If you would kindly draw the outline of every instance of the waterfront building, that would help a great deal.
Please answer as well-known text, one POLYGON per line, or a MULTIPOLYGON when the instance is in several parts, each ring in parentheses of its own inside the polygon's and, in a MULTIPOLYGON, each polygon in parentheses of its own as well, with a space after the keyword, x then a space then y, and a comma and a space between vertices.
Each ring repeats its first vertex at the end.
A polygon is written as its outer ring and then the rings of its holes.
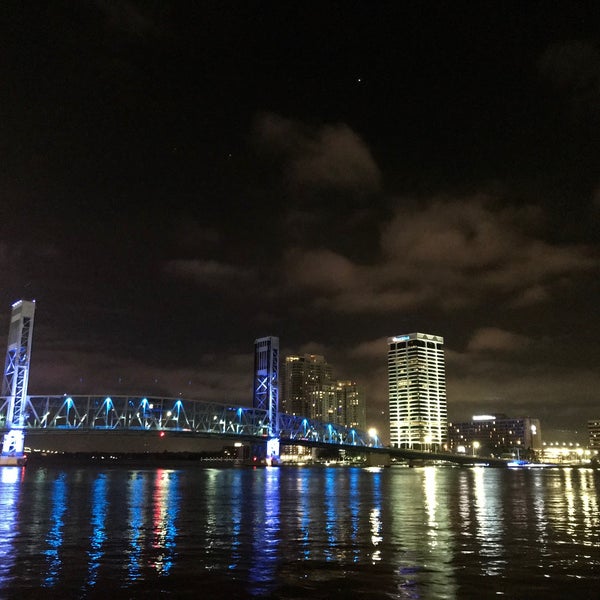
POLYGON ((589 444, 590 449, 600 449, 600 419, 596 420, 588 420, 589 444))
POLYGON ((597 463, 599 450, 581 446, 579 442, 543 442, 543 448, 541 454, 542 461, 546 463, 569 465, 584 465, 593 462, 597 463))
POLYGON ((388 338, 388 386, 390 430, 390 444, 396 447, 430 450, 443 448, 447 437, 447 408, 443 338, 436 335, 416 333, 388 338))
POLYGON ((366 407, 364 389, 355 382, 350 380, 342 381, 337 380, 335 387, 335 399, 336 413, 332 422, 341 425, 366 431, 366 407))
POLYGON ((332 368, 322 355, 310 354, 287 356, 285 362, 282 395, 282 412, 289 414, 307 417, 327 421, 327 416, 335 412, 335 401, 334 384, 332 374, 332 368))
POLYGON ((596 419, 588 421, 588 431, 590 438, 590 448, 600 448, 600 419, 596 419))
POLYGON ((282 383, 281 411, 288 414, 304 416, 321 421, 354 428, 366 429, 366 406, 364 389, 352 380, 334 380, 333 375, 333 368, 321 354, 288 355, 285 359, 282 383))
POLYGON ((448 428, 448 449, 453 452, 471 452, 475 454, 500 456, 504 455, 519 458, 532 458, 542 450, 542 441, 540 420, 528 417, 512 418, 502 414, 473 416, 471 421, 461 422, 450 422, 448 428))

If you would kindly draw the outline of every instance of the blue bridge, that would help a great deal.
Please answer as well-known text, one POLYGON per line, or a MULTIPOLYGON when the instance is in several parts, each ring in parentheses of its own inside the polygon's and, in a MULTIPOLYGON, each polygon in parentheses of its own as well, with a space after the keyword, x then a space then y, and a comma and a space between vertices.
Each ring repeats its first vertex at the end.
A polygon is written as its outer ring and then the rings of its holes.
MULTIPOLYGON (((281 413, 276 416, 277 422, 272 424, 267 410, 187 399, 154 397, 112 396, 27 396, 23 406, 21 427, 24 431, 43 430, 104 431, 108 430, 180 432, 251 441, 262 441, 276 435, 281 443, 300 444, 331 444, 357 447, 381 447, 379 440, 360 430, 281 413)), ((9 396, 0 398, 0 429, 7 431, 11 400, 9 396)))

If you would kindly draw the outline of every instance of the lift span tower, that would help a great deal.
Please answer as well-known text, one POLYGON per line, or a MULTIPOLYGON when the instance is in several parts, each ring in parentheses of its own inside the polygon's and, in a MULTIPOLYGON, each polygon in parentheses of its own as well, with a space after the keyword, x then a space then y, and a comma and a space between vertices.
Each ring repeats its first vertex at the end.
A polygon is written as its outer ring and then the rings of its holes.
POLYGON ((0 458, 0 465, 18 465, 24 463, 24 412, 27 398, 27 394, 35 305, 34 301, 19 300, 12 305, 12 310, 8 338, 7 351, 2 386, 2 395, 7 404, 6 421, 3 427, 7 430, 4 436, 0 458))

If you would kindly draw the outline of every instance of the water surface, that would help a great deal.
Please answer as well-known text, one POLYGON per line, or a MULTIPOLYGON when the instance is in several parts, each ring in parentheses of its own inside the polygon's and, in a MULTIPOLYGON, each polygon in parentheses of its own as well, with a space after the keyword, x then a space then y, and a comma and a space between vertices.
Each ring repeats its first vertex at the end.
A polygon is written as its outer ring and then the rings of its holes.
POLYGON ((0 468, 0 598, 90 598, 121 597, 334 598, 600 598, 600 518, 598 499, 600 472, 583 469, 514 470, 440 467, 371 469, 357 468, 309 468, 207 469, 194 466, 167 469, 93 466, 29 466, 25 468, 0 468))

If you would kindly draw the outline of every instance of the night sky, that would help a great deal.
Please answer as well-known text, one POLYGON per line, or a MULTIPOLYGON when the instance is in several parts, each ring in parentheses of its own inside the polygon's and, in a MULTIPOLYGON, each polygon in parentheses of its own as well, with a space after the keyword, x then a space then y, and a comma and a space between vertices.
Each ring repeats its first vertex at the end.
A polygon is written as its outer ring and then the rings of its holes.
POLYGON ((40 3, 4 0, 0 5, 0 330, 7 333, 11 302, 21 298, 37 300, 30 394, 128 393, 169 395, 251 405, 254 338, 279 335, 283 353, 324 353, 339 378, 352 378, 368 387, 368 421, 387 435, 387 336, 421 331, 445 337, 449 419, 496 412, 540 418, 546 440, 559 428, 585 432, 587 418, 600 418, 600 312, 600 11, 595 3, 555 2, 187 2, 112 0, 40 3))

